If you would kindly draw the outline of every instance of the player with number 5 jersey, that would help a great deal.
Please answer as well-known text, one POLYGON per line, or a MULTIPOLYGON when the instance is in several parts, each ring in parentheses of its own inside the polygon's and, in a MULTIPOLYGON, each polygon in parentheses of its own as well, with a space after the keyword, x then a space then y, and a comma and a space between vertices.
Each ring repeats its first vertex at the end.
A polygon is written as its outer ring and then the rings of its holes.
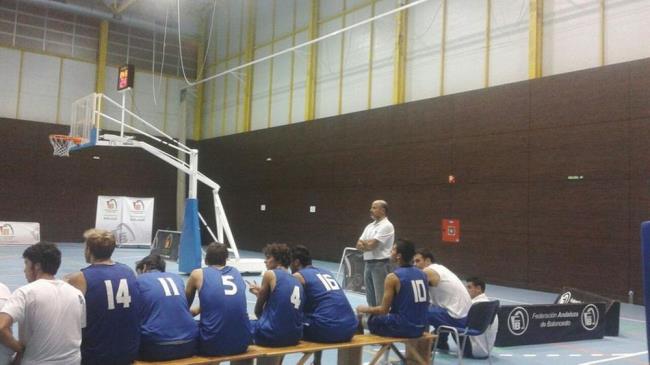
POLYGON ((84 233, 85 243, 85 258, 90 265, 79 272, 68 276, 68 282, 79 289, 84 294, 87 307, 87 325, 82 332, 81 352, 83 365, 116 365, 131 364, 137 357, 140 341, 140 327, 139 308, 141 301, 139 289, 134 272, 126 265, 112 261, 111 256, 116 246, 115 237, 111 232, 92 228, 84 233))
POLYGON ((302 337, 303 331, 303 307, 304 295, 303 288, 299 281, 288 272, 290 261, 290 250, 286 244, 269 244, 264 249, 266 269, 260 286, 255 283, 249 283, 251 293, 257 296, 255 311, 258 320, 251 321, 253 337, 256 344, 271 347, 295 346, 302 337))
POLYGON ((186 287, 187 302, 191 305, 198 290, 200 306, 191 309, 193 315, 201 315, 199 326, 199 353, 208 356, 221 356, 238 354, 246 351, 251 341, 251 328, 247 311, 246 294, 246 285, 237 269, 226 265, 228 254, 227 248, 224 244, 216 243, 211 243, 206 250, 205 262, 207 267, 194 270, 191 274, 186 287))
POLYGON ((293 274, 302 284, 305 292, 303 328, 303 338, 308 341, 330 343, 349 341, 353 336, 358 326, 358 322, 353 310, 339 283, 334 279, 331 272, 313 266, 310 251, 304 246, 298 245, 291 248, 291 269, 293 274))
POLYGON ((391 260, 400 266, 386 277, 384 295, 381 305, 373 307, 363 306, 357 306, 357 312, 371 315, 363 320, 372 334, 383 336, 413 338, 421 336, 428 328, 427 319, 428 301, 428 278, 426 274, 411 264, 413 258, 415 254, 415 246, 411 241, 399 239, 393 247, 391 254, 391 260))

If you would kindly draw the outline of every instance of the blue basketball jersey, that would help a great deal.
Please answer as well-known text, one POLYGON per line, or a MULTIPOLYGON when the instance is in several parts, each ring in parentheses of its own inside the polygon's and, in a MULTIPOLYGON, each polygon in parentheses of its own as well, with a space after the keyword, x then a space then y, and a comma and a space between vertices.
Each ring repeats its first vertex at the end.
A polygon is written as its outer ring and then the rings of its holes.
POLYGON ((341 342, 348 341, 355 333, 358 323, 353 310, 339 283, 334 279, 332 273, 326 270, 310 266, 298 271, 304 279, 304 291, 305 295, 304 306, 305 319, 304 338, 309 341, 322 342, 341 342))
POLYGON ((86 326, 82 332, 82 341, 81 348, 83 364, 117 365, 128 364, 135 360, 138 353, 140 338, 140 328, 139 307, 141 303, 139 288, 134 273, 128 266, 118 263, 111 265, 98 264, 89 266, 81 270, 87 283, 87 288, 85 296, 87 309, 87 317, 86 326))
POLYGON ((302 337, 302 329, 304 292, 302 286, 299 281, 285 270, 279 269, 275 269, 276 284, 274 289, 270 294, 263 311, 262 315, 256 323, 254 330, 254 339, 256 344, 264 346, 271 346, 275 347, 295 345, 302 337))
POLYGON ((180 276, 176 274, 156 271, 151 271, 138 276, 137 280, 142 299, 141 312, 141 343, 162 344, 195 340, 198 336, 198 326, 190 313, 185 293, 184 283, 180 276))
POLYGON ((199 291, 199 297, 201 309, 201 317, 199 326, 200 338, 200 353, 211 356, 236 354, 245 352, 251 341, 251 329, 247 311, 246 292, 246 286, 238 270, 230 266, 226 266, 220 270, 212 267, 203 268, 203 282, 199 291))
POLYGON ((416 333, 421 334, 426 328, 427 311, 429 306, 428 293, 428 279, 425 273, 417 268, 412 266, 396 268, 393 273, 397 276, 400 281, 400 289, 392 302, 390 313, 399 316, 403 325, 411 328, 416 333))

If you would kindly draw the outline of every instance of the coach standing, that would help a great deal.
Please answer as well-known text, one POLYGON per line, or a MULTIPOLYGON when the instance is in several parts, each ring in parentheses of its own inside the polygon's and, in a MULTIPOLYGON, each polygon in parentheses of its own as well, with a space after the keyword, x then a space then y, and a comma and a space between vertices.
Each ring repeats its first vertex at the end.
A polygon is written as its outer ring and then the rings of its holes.
POLYGON ((364 278, 366 290, 366 297, 369 306, 378 306, 382 301, 384 293, 384 281, 390 270, 389 260, 394 242, 394 228, 392 223, 388 220, 387 215, 388 204, 382 200, 375 200, 371 206, 370 211, 373 222, 367 225, 357 243, 356 248, 363 252, 365 265, 364 272, 364 278))

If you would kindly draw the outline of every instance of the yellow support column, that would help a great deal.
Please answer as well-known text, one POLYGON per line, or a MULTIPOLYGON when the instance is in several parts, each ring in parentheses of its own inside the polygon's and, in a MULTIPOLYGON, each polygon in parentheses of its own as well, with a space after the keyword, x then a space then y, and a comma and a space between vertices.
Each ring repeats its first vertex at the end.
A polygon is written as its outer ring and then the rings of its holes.
POLYGON ((107 58, 108 42, 108 38, 109 24, 107 20, 103 20, 100 22, 99 33, 99 40, 97 60, 95 92, 99 93, 103 93, 105 89, 106 64, 107 58))
MULTIPOLYGON (((372 105, 372 91, 373 73, 374 51, 375 25, 375 21, 370 24, 369 52, 368 69, 368 90, 367 105, 367 109, 371 109, 372 105)), ((371 17, 375 17, 375 6, 376 0, 372 0, 371 9, 371 17)))
MULTIPOLYGON (((405 84, 407 37, 407 10, 403 10, 396 14, 396 29, 394 63, 393 92, 393 104, 399 104, 405 102, 405 84)), ((407 2, 404 0, 398 0, 398 6, 403 6, 407 2)))
POLYGON ((605 42, 606 38, 605 9, 605 0, 600 0, 600 66, 604 66, 606 61, 605 56, 605 42))
POLYGON ((441 58, 439 91, 440 96, 444 95, 445 91, 444 89, 445 83, 445 62, 446 40, 447 16, 447 0, 442 0, 442 21, 441 44, 441 58))
MULTIPOLYGON (((194 106, 193 137, 195 141, 201 140, 204 94, 204 83, 201 83, 196 86, 196 97, 194 106)), ((197 62, 196 80, 200 80, 204 78, 204 71, 205 63, 203 63, 205 52, 204 38, 202 34, 197 46, 197 62)))
POLYGON ((486 29, 485 52, 484 80, 484 87, 489 87, 490 58, 491 36, 491 18, 492 0, 486 0, 486 29))
MULTIPOLYGON (((315 118, 316 79, 317 57, 318 48, 316 43, 309 46, 309 51, 307 68, 306 87, 306 91, 305 120, 309 121, 315 118)), ((311 16, 308 31, 309 40, 312 40, 318 37, 319 17, 320 0, 311 0, 311 16)))
MULTIPOLYGON (((291 65, 290 86, 288 118, 288 124, 291 124, 293 119, 293 108, 294 86, 295 62, 295 51, 291 53, 291 65)), ((297 4, 297 0, 294 0, 293 5, 293 12, 292 35, 292 47, 294 47, 296 43, 296 30, 297 4)))
POLYGON ((542 76, 542 55, 543 37, 542 39, 543 31, 543 0, 530 0, 530 5, 529 13, 530 11, 529 30, 529 79, 538 78, 542 76))
MULTIPOLYGON (((243 118, 244 132, 251 131, 252 102, 254 66, 250 66, 246 68, 245 75, 244 95, 243 118)), ((247 14, 248 23, 244 64, 253 61, 255 50, 255 9, 254 0, 248 0, 246 4, 247 8, 247 14)))

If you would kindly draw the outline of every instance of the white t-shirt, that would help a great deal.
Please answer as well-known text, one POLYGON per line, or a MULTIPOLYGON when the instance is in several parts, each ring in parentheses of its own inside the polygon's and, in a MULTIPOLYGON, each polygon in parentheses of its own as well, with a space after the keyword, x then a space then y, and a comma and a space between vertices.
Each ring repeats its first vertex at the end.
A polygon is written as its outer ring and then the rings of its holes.
MULTIPOLYGON (((10 362, 14 351, 0 344, 0 365, 8 365, 10 362)), ((11 294, 11 292, 7 286, 1 283, 0 284, 0 310, 3 308, 4 304, 11 294)))
POLYGON ((458 319, 466 317, 472 304, 471 298, 461 280, 452 272, 444 266, 439 264, 434 263, 427 267, 434 271, 440 276, 440 280, 437 286, 433 287, 429 287, 429 291, 432 304, 446 309, 449 315, 454 318, 458 319))
MULTIPOLYGON (((478 336, 473 336, 469 337, 471 342, 472 350, 472 354, 474 357, 481 358, 488 356, 488 350, 492 348, 495 342, 498 329, 498 317, 497 315, 492 323, 482 335, 478 336)), ((491 300, 484 294, 481 294, 472 299, 472 303, 482 302, 486 302, 491 300)))
POLYGON ((366 226, 359 240, 368 240, 375 239, 379 241, 379 245, 372 251, 367 251, 363 253, 364 260, 369 260, 386 259, 390 258, 392 247, 394 243, 394 228, 391 222, 386 217, 380 220, 372 222, 366 226))
POLYGON ((80 348, 81 342, 81 330, 85 325, 86 316, 84 296, 79 290, 60 280, 51 280, 39 279, 20 288, 16 289, 8 299, 1 311, 11 316, 19 325, 19 338, 26 348, 20 365, 69 365, 80 364, 81 360, 80 348))

